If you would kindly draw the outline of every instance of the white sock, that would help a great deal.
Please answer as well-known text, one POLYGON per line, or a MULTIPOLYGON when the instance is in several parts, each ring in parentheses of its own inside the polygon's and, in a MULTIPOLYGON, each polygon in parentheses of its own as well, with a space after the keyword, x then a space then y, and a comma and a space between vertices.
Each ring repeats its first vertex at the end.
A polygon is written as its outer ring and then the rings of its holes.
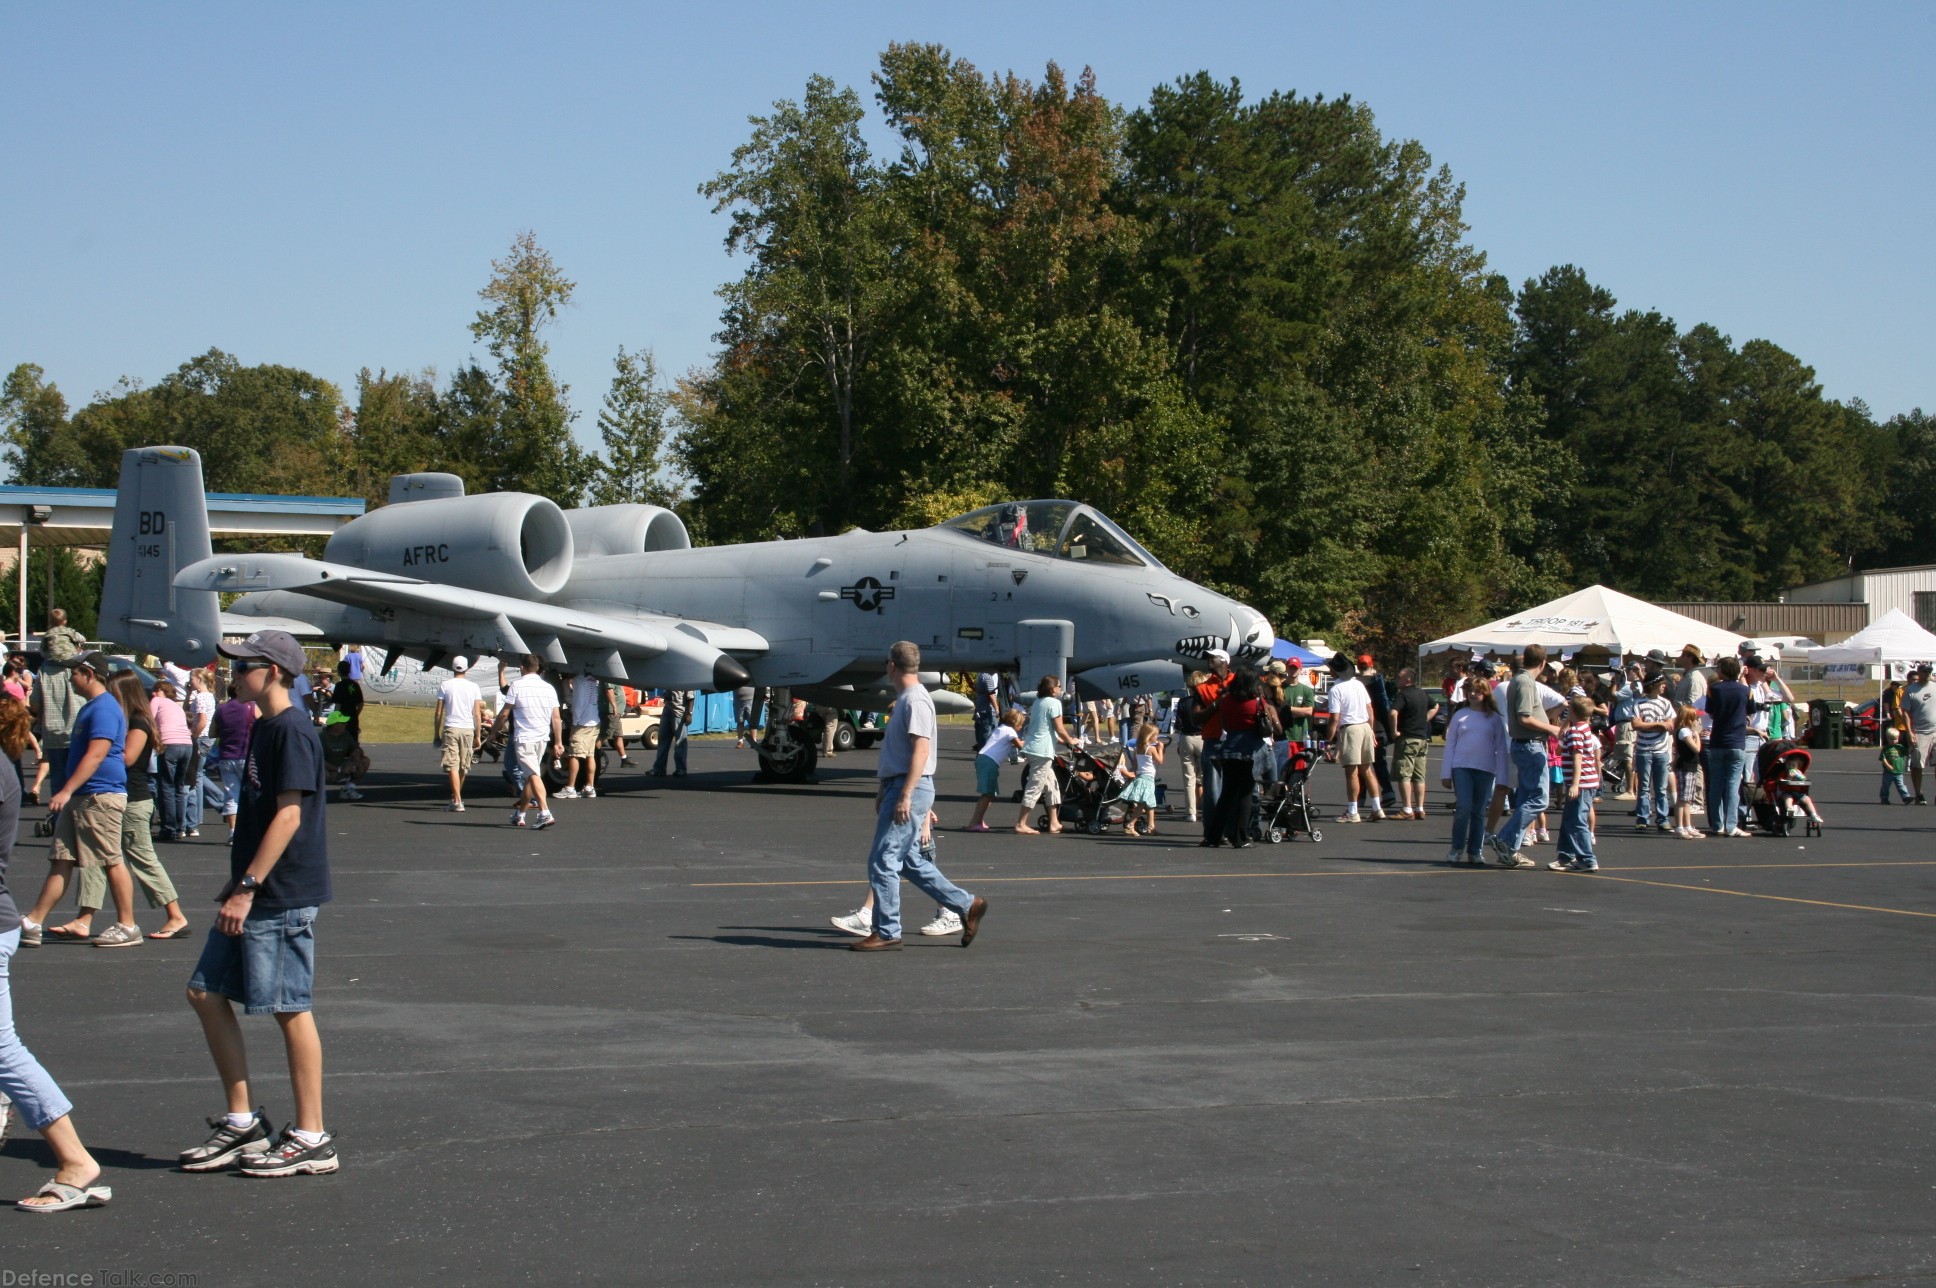
POLYGON ((307 1147, 312 1147, 321 1143, 326 1133, 320 1132, 309 1132, 292 1127, 288 1129, 291 1136, 307 1147))
POLYGON ((1355 816, 1359 814, 1359 806, 1354 802, 1348 806, 1347 811, 1348 815, 1355 816))
POLYGON ((245 1130, 256 1122, 256 1115, 253 1113, 226 1113, 225 1118, 226 1125, 237 1130, 245 1130))

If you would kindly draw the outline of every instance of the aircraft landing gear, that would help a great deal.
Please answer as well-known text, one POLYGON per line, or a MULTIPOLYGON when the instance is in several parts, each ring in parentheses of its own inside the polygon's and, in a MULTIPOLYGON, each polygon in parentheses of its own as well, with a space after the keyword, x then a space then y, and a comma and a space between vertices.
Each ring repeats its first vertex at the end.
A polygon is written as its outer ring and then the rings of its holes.
POLYGON ((758 744, 757 752, 761 768, 754 781, 796 783, 805 782, 812 776, 817 762, 819 741, 818 734, 803 727, 805 722, 796 722, 774 731, 758 744))

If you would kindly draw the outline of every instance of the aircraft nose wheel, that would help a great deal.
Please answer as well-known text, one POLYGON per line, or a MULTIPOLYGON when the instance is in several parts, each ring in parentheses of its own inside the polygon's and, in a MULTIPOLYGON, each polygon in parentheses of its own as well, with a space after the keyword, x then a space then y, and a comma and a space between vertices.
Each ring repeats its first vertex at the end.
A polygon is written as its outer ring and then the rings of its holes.
POLYGON ((791 730, 782 730, 772 734, 758 745, 758 756, 761 769, 759 779, 792 783, 804 782, 813 773, 817 760, 817 745, 794 736, 791 730))

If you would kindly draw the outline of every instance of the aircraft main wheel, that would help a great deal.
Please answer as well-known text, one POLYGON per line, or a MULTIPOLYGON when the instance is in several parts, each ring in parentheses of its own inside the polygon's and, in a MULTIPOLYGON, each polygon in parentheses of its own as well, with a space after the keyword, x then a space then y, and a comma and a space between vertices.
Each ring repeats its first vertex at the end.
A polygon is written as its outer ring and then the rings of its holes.
POLYGON ((852 724, 845 720, 838 722, 835 733, 834 742, 835 750, 839 752, 848 752, 854 749, 857 741, 856 732, 852 724))
POLYGON ((768 777, 778 781, 796 783, 805 781, 813 772, 817 759, 817 749, 814 744, 783 735, 760 745, 759 756, 761 767, 768 777))

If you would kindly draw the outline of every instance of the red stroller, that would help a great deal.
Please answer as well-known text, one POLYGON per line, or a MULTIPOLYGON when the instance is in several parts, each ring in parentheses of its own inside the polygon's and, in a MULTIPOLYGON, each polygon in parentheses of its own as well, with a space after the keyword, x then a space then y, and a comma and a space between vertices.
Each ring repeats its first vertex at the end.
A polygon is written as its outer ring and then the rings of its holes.
POLYGON ((1820 836, 1820 823, 1811 807, 1809 773, 1811 758, 1808 749, 1794 739, 1765 742, 1757 753, 1757 771, 1753 805, 1756 823, 1771 835, 1789 836, 1798 820, 1804 824, 1806 835, 1820 836))

